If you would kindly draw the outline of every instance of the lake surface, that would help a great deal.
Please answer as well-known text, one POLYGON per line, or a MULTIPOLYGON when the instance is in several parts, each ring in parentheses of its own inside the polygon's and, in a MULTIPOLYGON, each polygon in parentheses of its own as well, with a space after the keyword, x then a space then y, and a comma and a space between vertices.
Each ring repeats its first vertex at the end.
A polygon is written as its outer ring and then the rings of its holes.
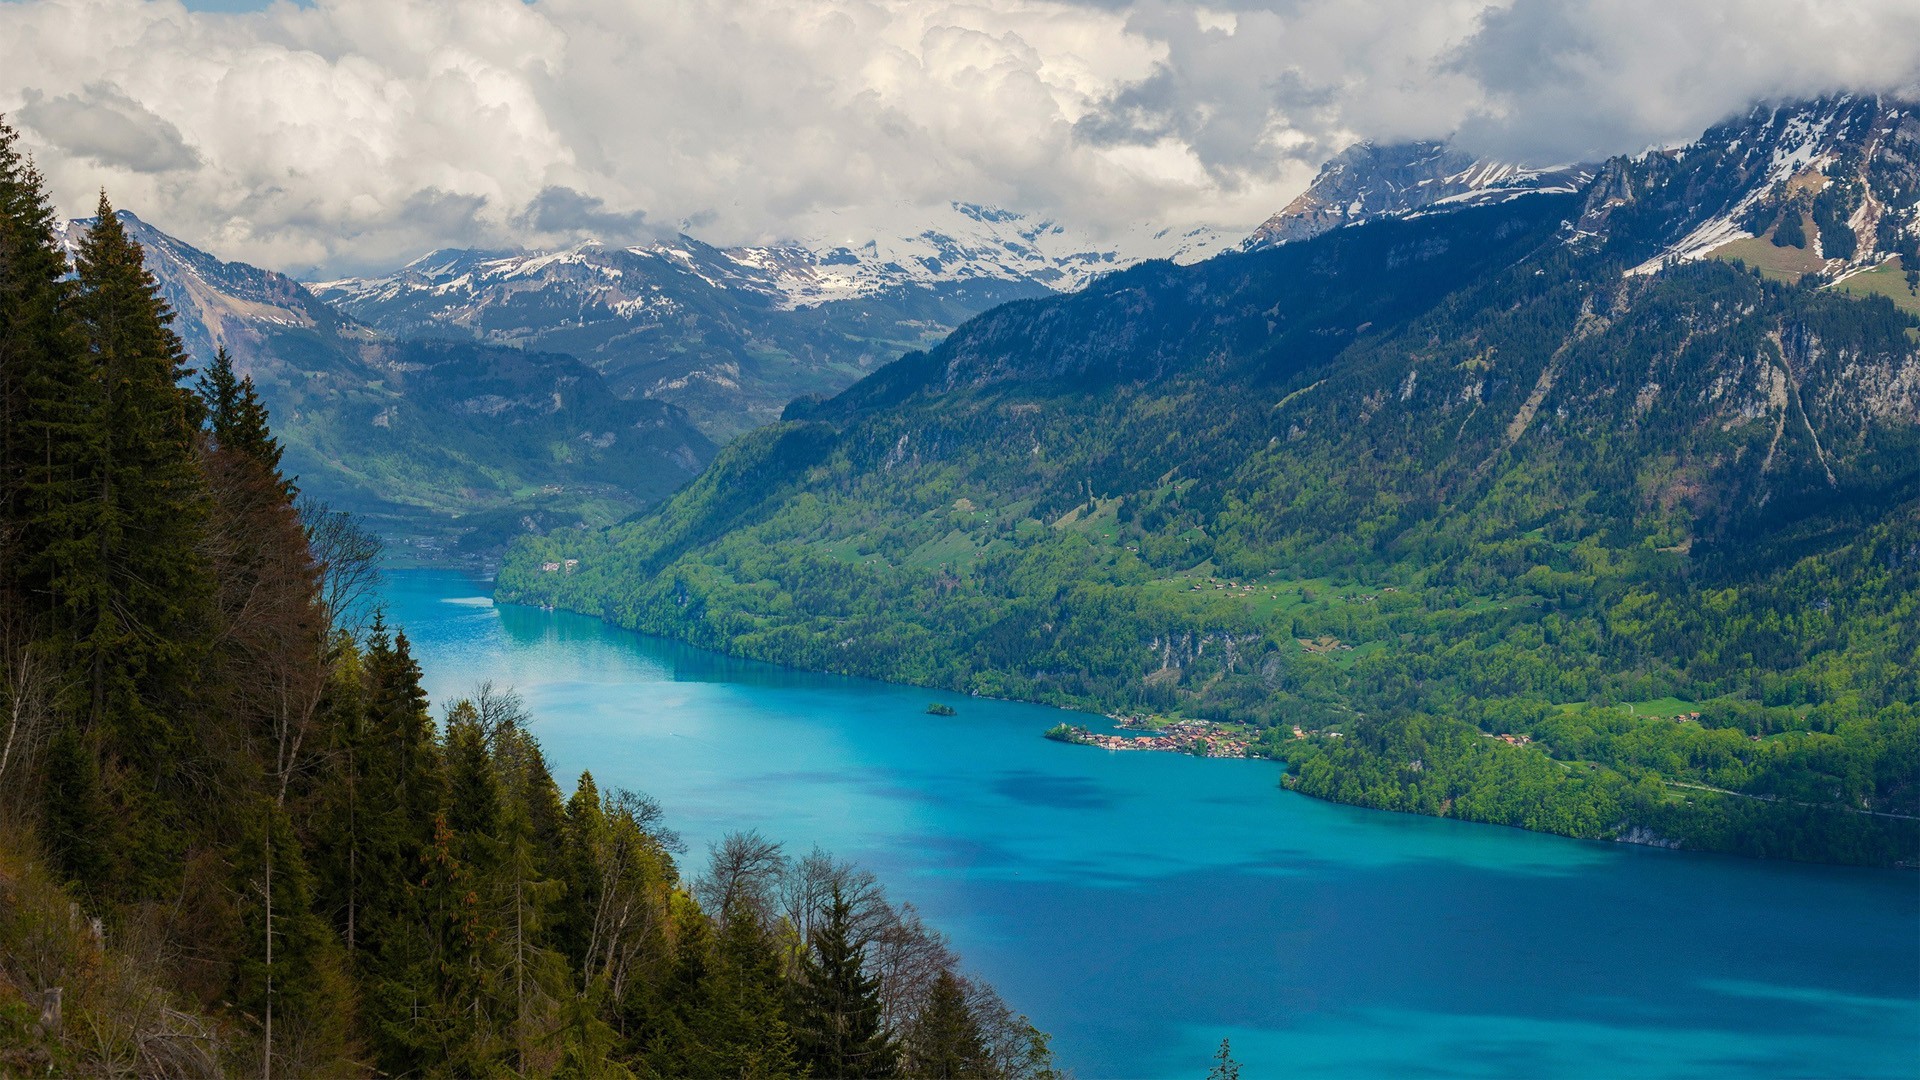
POLYGON ((1053 1034, 1061 1061, 1083 1077, 1204 1076, 1219 1040, 1229 1038, 1249 1080, 1269 1076, 1920 1076, 1920 875, 1773 863, 1645 849, 1331 805, 1282 791, 1275 763, 1091 750, 1039 737, 1063 717, 1099 728, 1099 720, 1057 710, 795 671, 697 651, 570 614, 491 605, 488 583, 451 572, 390 573, 387 613, 412 639, 437 709, 486 678, 523 693, 563 790, 583 768, 600 783, 652 793, 689 844, 684 870, 697 874, 711 840, 752 827, 802 853, 816 844, 876 871, 896 899, 910 900, 1011 1003, 1053 1034), (954 706, 953 718, 923 714, 934 700, 954 706))

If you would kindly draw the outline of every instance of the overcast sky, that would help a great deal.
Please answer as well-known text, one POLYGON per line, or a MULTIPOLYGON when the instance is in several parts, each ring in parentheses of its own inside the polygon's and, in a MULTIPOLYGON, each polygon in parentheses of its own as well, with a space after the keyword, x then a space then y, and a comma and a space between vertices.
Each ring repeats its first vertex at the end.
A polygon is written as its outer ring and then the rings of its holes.
POLYGON ((1533 163, 1586 159, 1683 141, 1754 99, 1911 88, 1920 74, 1920 0, 1236 0, 1205 7, 1165 0, 364 0, 262 3, 235 0, 0 0, 0 106, 36 155, 65 211, 85 213, 103 183, 120 205, 215 253, 301 274, 383 270, 440 245, 541 246, 592 234, 621 240, 682 229, 718 244, 910 227, 915 207, 964 200, 1052 216, 1098 234, 1146 221, 1249 229, 1303 188, 1324 159, 1352 141, 1455 137, 1473 151, 1533 163))

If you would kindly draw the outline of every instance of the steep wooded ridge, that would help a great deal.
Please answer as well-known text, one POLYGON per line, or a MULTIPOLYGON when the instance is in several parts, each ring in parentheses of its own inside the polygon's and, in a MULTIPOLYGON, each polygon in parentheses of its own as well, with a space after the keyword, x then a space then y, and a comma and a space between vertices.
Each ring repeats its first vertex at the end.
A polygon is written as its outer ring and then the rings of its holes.
MULTIPOLYGON (((671 493, 710 459, 715 448, 680 409, 665 402, 618 397, 600 374, 571 356, 458 340, 387 335, 338 311, 286 276, 239 263, 223 262, 122 211, 122 224, 143 249, 190 357, 203 364, 224 347, 278 417, 290 471, 314 497, 353 511, 390 536, 459 542, 471 550, 498 544, 527 527, 612 522, 671 493)), ((70 222, 63 239, 73 249, 92 222, 70 222)))
POLYGON ((1100 280, 1075 296, 1006 304, 830 399, 796 401, 781 424, 741 437, 687 488, 649 515, 603 532, 523 540, 501 570, 500 599, 557 604, 702 645, 798 665, 1109 710, 1197 716, 1247 725, 1299 790, 1348 802, 1568 833, 1819 861, 1920 862, 1920 303, 1898 258, 1913 261, 1920 127, 1908 104, 1851 96, 1756 110, 1684 149, 1605 163, 1584 188, 1404 213, 1185 268, 1154 262, 1100 280), (1798 270, 1754 257, 1753 246, 1809 257, 1798 270))
MULTIPOLYGON (((981 982, 964 977, 947 942, 865 873, 816 851, 796 860, 754 832, 726 838, 698 878, 682 877, 660 807, 634 791, 600 790, 586 773, 564 798, 516 697, 486 686, 434 721, 405 633, 360 615, 374 598, 380 542, 346 514, 302 499, 255 383, 218 350, 189 384, 188 356, 131 223, 102 199, 92 227, 62 245, 40 180, 0 123, 0 1075, 281 1076, 1054 1076, 1045 1037, 981 982)), ((516 393, 517 352, 422 345, 401 365, 410 381, 436 377, 436 352, 480 357, 458 371, 463 393, 516 393)), ((301 294, 259 277, 261 303, 300 304, 301 294)), ((315 332, 352 333, 312 313, 315 332)))

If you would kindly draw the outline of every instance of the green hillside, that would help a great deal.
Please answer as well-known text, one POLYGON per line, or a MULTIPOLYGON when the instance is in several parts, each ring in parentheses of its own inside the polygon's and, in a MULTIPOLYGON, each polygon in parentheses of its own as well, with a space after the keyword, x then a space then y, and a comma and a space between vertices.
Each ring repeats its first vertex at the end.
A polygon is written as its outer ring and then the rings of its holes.
POLYGON ((1800 858, 1883 863, 1920 858, 1920 663, 1920 503, 1913 318, 1887 302, 1791 286, 1716 262, 1623 277, 1645 255, 1648 212, 1610 239, 1567 242, 1580 198, 1539 196, 1492 208, 1342 230, 1312 241, 1183 268, 1151 263, 1061 299, 1010 304, 973 321, 929 354, 911 354, 830 401, 795 403, 786 423, 744 436, 659 511, 605 532, 527 540, 513 549, 499 579, 500 599, 560 604, 656 634, 795 665, 1108 710, 1202 717, 1249 726, 1301 791, 1345 801, 1561 832, 1800 858), (1671 698, 1698 705, 1699 718, 1674 719, 1628 705, 1671 698), (581 560, 573 573, 541 569, 561 557, 581 560))

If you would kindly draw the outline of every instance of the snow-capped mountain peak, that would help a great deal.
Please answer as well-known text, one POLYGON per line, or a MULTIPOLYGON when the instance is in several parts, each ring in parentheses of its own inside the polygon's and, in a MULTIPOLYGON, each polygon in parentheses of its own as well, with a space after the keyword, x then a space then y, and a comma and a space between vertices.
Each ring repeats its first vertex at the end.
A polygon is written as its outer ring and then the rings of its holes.
POLYGON ((1242 245, 1249 251, 1309 238, 1337 228, 1383 217, 1405 216, 1432 210, 1494 203, 1533 194, 1570 194, 1578 191, 1591 180, 1597 167, 1581 163, 1535 167, 1478 159, 1445 142, 1423 141, 1384 145, 1362 141, 1328 160, 1308 189, 1261 225, 1242 245))
POLYGON ((1737 256, 1795 276, 1810 272, 1837 275, 1881 262, 1906 246, 1920 215, 1920 111, 1912 104, 1874 96, 1845 95, 1784 105, 1763 105, 1714 128, 1689 146, 1608 161, 1590 193, 1573 239, 1603 235, 1639 239, 1645 257, 1629 273, 1650 274, 1669 262, 1737 256))

